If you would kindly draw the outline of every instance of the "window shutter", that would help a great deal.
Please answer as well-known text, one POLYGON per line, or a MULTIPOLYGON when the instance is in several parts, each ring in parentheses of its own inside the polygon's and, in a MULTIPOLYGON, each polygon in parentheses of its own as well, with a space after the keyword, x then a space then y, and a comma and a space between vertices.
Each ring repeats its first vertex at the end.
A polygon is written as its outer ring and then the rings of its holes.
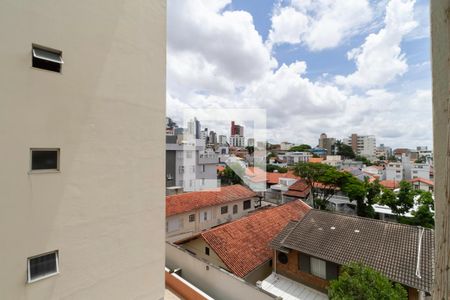
POLYGON ((338 273, 339 267, 337 264, 330 262, 326 262, 326 279, 329 280, 333 280, 337 278, 338 277, 338 273))
POLYGON ((299 253, 299 258, 298 260, 299 266, 298 266, 300 271, 307 273, 310 273, 310 256, 302 253, 299 253))

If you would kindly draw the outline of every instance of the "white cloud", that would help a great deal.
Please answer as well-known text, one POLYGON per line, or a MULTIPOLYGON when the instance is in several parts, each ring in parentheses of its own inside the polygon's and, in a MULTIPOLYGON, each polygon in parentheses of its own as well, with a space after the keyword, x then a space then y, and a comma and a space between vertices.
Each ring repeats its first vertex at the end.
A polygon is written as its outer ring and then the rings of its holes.
POLYGON ((385 26, 376 33, 370 34, 365 40, 363 45, 348 52, 348 59, 355 61, 357 69, 355 72, 347 76, 336 76, 336 82, 341 85, 361 87, 363 88, 380 87, 390 82, 399 76, 403 75, 408 69, 406 58, 400 47, 403 37, 412 31, 418 25, 414 19, 414 0, 391 0, 386 7, 385 26))
MULTIPOLYGON (((369 35, 361 46, 349 52, 348 57, 356 62, 357 70, 352 74, 334 79, 331 74, 324 74, 315 81, 308 78, 307 61, 298 61, 275 68, 276 61, 254 26, 252 16, 246 12, 225 10, 230 1, 194 0, 190 1, 168 0, 167 114, 179 121, 185 108, 266 108, 268 120, 268 137, 275 141, 305 142, 316 145, 319 134, 323 132, 340 139, 354 132, 361 134, 376 134, 378 143, 383 142, 389 145, 411 147, 421 144, 431 144, 431 96, 429 90, 404 89, 398 84, 396 92, 390 91, 383 85, 407 71, 408 66, 400 47, 401 39, 412 33, 415 23, 412 14, 414 2, 405 0, 389 0, 385 6, 386 14, 382 27, 377 33, 369 35), (355 93, 353 86, 361 87, 355 93)), ((336 1, 292 1, 288 11, 294 15, 298 13, 308 15, 307 27, 311 30, 311 20, 321 20, 326 14, 333 15, 325 9, 321 15, 311 15, 311 11, 318 11, 319 6, 332 7, 336 1)), ((305 35, 295 35, 299 28, 290 33, 289 29, 305 25, 303 21, 292 27, 285 24, 275 26, 287 28, 279 38, 294 43, 304 43, 310 47, 327 47, 331 44, 321 44, 321 33, 311 34, 312 40, 308 40, 305 35)), ((228 134, 229 123, 207 125, 220 134, 228 134)), ((344 32, 331 43, 340 43, 354 33, 344 32)), ((290 21, 282 17, 279 22, 290 21)), ((338 29, 349 25, 336 25, 338 29)), ((331 20, 339 22, 336 15, 331 20)))
POLYGON ((345 39, 350 37, 359 32, 363 26, 369 23, 372 18, 372 12, 368 0, 332 0, 298 1, 292 1, 289 6, 276 7, 272 16, 272 27, 269 33, 269 45, 286 43, 293 44, 304 44, 310 49, 316 51, 335 47, 341 44, 345 39))
POLYGON ((168 6, 168 84, 177 86, 185 84, 185 80, 192 86, 198 85, 197 89, 209 88, 215 91, 224 92, 260 78, 264 73, 277 66, 276 59, 271 56, 270 51, 264 44, 262 38, 254 27, 252 15, 244 11, 227 11, 223 9, 232 1, 228 0, 215 1, 203 0, 170 0, 168 6))

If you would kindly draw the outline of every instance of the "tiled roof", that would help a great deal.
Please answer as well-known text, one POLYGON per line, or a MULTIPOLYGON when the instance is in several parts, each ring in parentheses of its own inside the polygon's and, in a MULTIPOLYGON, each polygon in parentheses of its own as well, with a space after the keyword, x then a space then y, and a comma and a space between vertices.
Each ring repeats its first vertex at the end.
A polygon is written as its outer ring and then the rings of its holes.
POLYGON ((307 183, 304 179, 299 179, 293 184, 289 187, 288 191, 283 194, 286 196, 302 198, 306 198, 310 192, 310 188, 307 183))
POLYGON ((268 172, 267 175, 267 183, 270 184, 278 184, 280 178, 286 178, 299 179, 299 177, 294 175, 293 171, 289 171, 286 173, 268 172))
POLYGON ((255 183, 262 182, 266 182, 267 180, 266 172, 263 170, 257 167, 247 167, 245 171, 245 175, 250 181, 255 183))
POLYGON ((425 291, 430 292, 432 287, 433 277, 434 231, 430 229, 423 229, 413 226, 347 215, 316 210, 311 210, 308 214, 293 227, 292 223, 280 233, 281 237, 277 237, 272 241, 271 246, 277 249, 293 249, 321 259, 342 265, 352 262, 360 262, 373 268, 384 274, 393 281, 425 291), (420 279, 416 274, 416 268, 419 245, 419 236, 423 230, 420 252, 420 279))
POLYGON ((412 183, 417 182, 421 182, 427 184, 431 186, 434 186, 434 182, 431 180, 430 180, 423 178, 415 178, 411 180, 412 183))
POLYGON ((381 182, 380 180, 380 185, 384 186, 386 188, 390 189, 394 189, 399 187, 399 181, 391 180, 382 180, 381 182))
POLYGON ((310 157, 312 158, 309 158, 308 162, 313 163, 320 163, 325 159, 320 157, 318 158, 310 157))
POLYGON ((265 209, 235 221, 217 227, 204 232, 201 235, 232 273, 240 277, 244 277, 255 268, 272 258, 274 252, 269 248, 269 243, 286 225, 290 220, 300 220, 311 208, 302 201, 298 200, 277 207, 265 209))
POLYGON ((176 195, 166 196, 166 216, 169 216, 191 211, 201 208, 217 205, 247 198, 255 197, 258 195, 251 190, 241 185, 232 185, 230 186, 225 186, 213 191, 206 191, 190 192, 176 195))

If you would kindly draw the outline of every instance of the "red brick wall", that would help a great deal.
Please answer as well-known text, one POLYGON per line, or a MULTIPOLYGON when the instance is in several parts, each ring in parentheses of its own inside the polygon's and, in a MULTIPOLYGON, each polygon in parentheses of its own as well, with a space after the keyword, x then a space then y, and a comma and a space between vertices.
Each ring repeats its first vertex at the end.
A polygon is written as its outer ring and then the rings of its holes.
MULTIPOLYGON (((294 251, 290 251, 288 255, 288 264, 282 264, 277 261, 276 264, 276 272, 284 276, 301 283, 306 285, 312 288, 320 291, 327 294, 327 288, 329 284, 328 281, 310 274, 303 272, 298 269, 299 264, 298 263, 298 252, 294 251)), ((275 264, 272 265, 275 266, 275 264)))

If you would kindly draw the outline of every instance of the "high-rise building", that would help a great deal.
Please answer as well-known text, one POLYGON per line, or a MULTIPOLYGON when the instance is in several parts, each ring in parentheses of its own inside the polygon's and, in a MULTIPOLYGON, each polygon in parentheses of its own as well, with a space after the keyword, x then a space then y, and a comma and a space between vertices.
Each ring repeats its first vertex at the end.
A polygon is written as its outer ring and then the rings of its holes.
POLYGON ((326 149, 327 153, 327 155, 329 155, 333 154, 333 149, 336 142, 336 139, 334 138, 328 138, 326 134, 324 133, 323 132, 320 136, 318 144, 318 147, 321 148, 326 149))
POLYGON ((214 145, 216 145, 218 141, 217 140, 217 136, 216 132, 212 131, 210 131, 209 134, 209 140, 208 138, 209 144, 214 145))
POLYGON ((0 115, 2 168, 0 174, 0 256, 2 260, 0 271, 0 299, 162 299, 164 295, 164 163, 165 107, 166 1, 118 1, 100 0, 88 3, 83 1, 24 0, 20 1, 0 1, 0 34, 2 38, 0 80, 0 115))
POLYGON ((374 135, 361 135, 353 134, 349 137, 344 139, 344 144, 351 146, 356 155, 364 156, 365 157, 369 159, 375 159, 376 157, 376 139, 374 135))
POLYGON ((219 135, 219 144, 222 145, 226 145, 227 143, 227 136, 225 135, 219 135))
POLYGON ((235 124, 234 120, 233 122, 232 120, 231 125, 230 136, 244 136, 244 127, 240 125, 235 124))

